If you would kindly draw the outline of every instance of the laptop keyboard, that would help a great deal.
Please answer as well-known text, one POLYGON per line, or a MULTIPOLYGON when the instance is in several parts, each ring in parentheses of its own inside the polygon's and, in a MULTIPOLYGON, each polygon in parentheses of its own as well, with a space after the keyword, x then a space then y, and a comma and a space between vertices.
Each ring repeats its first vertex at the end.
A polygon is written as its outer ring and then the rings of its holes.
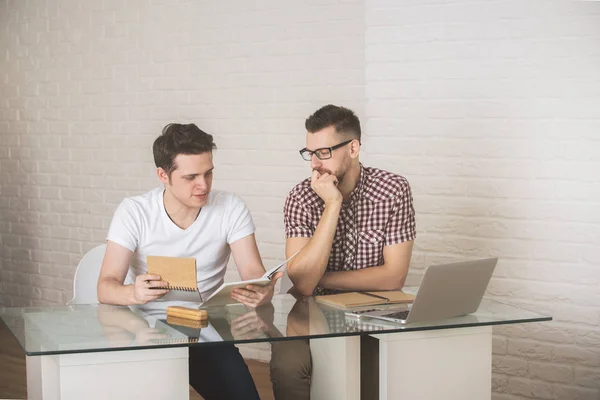
POLYGON ((393 318, 403 320, 407 319, 409 312, 409 310, 404 310, 406 311, 394 312, 396 313, 385 314, 384 316, 388 318, 393 318))

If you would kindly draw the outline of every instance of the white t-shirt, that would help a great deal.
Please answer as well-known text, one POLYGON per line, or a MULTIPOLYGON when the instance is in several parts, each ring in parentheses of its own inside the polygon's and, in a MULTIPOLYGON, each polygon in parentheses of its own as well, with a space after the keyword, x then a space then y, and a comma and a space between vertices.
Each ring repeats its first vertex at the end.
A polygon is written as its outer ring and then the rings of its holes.
POLYGON ((253 233, 255 229, 250 213, 241 198, 231 193, 216 191, 210 193, 206 204, 201 210, 196 220, 185 230, 180 228, 172 222, 165 209, 163 199, 164 188, 156 188, 145 194, 124 199, 115 211, 109 230, 107 239, 134 252, 129 275, 133 279, 138 275, 147 273, 146 255, 196 258, 198 288, 203 298, 209 295, 222 284, 231 252, 229 245, 253 233))

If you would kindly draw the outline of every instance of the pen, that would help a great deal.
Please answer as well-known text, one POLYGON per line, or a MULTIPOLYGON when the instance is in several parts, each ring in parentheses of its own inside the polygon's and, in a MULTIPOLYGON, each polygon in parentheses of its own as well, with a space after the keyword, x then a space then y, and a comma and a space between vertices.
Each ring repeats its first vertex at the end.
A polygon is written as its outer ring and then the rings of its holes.
POLYGON ((361 291, 357 292, 368 296, 369 296, 381 299, 386 301, 387 302, 391 301, 388 298, 374 294, 367 292, 361 291))

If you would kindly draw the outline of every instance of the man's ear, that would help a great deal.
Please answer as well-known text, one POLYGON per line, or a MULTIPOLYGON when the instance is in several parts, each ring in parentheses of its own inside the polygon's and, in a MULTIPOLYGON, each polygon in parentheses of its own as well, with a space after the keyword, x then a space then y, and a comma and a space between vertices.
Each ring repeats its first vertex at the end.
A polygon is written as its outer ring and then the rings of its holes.
POLYGON ((349 144, 350 148, 350 154, 351 158, 357 158, 359 154, 361 145, 358 139, 355 139, 349 144))
POLYGON ((158 168, 157 169, 157 175, 160 181, 164 184, 170 184, 170 178, 166 171, 162 168, 160 167, 158 168))

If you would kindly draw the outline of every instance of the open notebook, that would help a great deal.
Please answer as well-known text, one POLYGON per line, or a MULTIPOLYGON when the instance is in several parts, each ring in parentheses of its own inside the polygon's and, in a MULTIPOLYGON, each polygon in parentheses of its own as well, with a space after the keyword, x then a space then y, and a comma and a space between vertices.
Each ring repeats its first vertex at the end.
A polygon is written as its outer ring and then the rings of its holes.
POLYGON ((147 256, 148 273, 153 274, 160 275, 162 279, 169 283, 168 289, 172 290, 160 299, 162 301, 181 301, 198 303, 202 306, 224 305, 237 303, 238 302, 230 297, 232 291, 237 288, 244 288, 249 285, 256 285, 265 286, 269 284, 276 273, 300 251, 298 251, 282 263, 269 270, 259 278, 242 281, 224 283, 208 297, 203 300, 197 288, 196 265, 194 258, 187 258, 156 256, 147 256))
POLYGON ((249 285, 254 285, 265 286, 269 284, 275 273, 282 269, 282 267, 299 253, 298 251, 283 262, 275 267, 269 270, 260 278, 243 281, 233 282, 225 282, 202 303, 201 306, 206 306, 234 304, 239 303, 230 297, 233 290, 237 288, 244 288, 249 285))

